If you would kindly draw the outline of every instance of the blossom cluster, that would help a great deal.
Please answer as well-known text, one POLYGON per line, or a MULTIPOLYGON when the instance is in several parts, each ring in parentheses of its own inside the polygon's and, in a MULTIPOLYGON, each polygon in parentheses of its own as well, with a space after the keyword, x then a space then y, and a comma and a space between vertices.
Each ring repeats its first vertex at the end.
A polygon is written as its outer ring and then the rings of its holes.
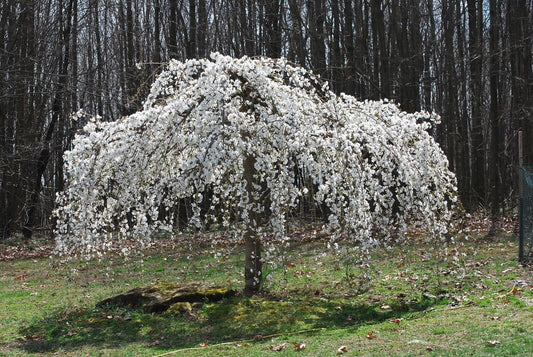
POLYGON ((279 241, 285 239, 288 215, 302 199, 313 200, 329 208, 327 227, 333 232, 342 232, 348 243, 364 251, 372 247, 387 245, 389 241, 403 232, 412 220, 424 223, 436 237, 445 233, 450 214, 450 207, 456 199, 455 176, 449 171, 447 159, 427 130, 439 119, 436 115, 422 112, 410 114, 401 111, 397 105, 384 101, 359 101, 348 95, 336 95, 312 73, 283 59, 257 58, 233 58, 214 53, 210 59, 171 61, 155 82, 141 111, 114 122, 104 122, 94 117, 74 139, 73 149, 64 154, 66 189, 57 195, 57 253, 62 254, 80 253, 91 258, 111 249, 117 240, 133 238, 148 244, 155 231, 163 229, 173 232, 176 221, 175 211, 181 200, 188 198, 191 208, 188 225, 199 229, 208 224, 241 232, 252 227, 258 232, 269 230, 279 241), (253 181, 247 179, 250 162, 253 166, 253 181), (295 180, 295 170, 303 174, 307 180, 295 180))

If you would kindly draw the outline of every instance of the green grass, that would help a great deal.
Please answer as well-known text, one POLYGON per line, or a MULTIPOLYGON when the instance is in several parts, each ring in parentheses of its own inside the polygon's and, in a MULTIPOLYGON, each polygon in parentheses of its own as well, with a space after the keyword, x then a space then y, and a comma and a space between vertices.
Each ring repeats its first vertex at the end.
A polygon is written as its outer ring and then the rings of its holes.
POLYGON ((533 291, 531 285, 513 287, 516 281, 532 282, 532 268, 516 265, 517 248, 512 236, 501 234, 488 240, 481 236, 458 244, 458 256, 448 255, 412 236, 409 245, 377 252, 371 270, 372 280, 363 286, 357 278, 362 272, 341 267, 337 257, 326 249, 324 241, 293 244, 285 258, 285 266, 275 269, 270 264, 265 267, 271 275, 267 287, 259 296, 252 298, 238 296, 218 302, 195 305, 192 317, 176 314, 153 315, 126 308, 95 308, 98 301, 130 289, 159 281, 180 282, 198 281, 227 286, 239 290, 243 288, 242 272, 244 261, 241 247, 237 247, 223 258, 215 260, 207 247, 194 250, 185 247, 146 250, 142 263, 137 257, 125 263, 121 257, 104 262, 58 264, 51 259, 26 259, 0 262, 0 355, 151 356, 178 350, 173 356, 332 356, 340 346, 346 346, 347 355, 406 356, 419 355, 452 356, 527 356, 533 351, 533 291), (284 343, 286 348, 281 351, 269 350, 284 343), (298 351, 293 344, 304 343, 306 348, 298 351), (494 347, 487 341, 499 341, 494 347), (207 342, 207 347, 198 346, 207 342))

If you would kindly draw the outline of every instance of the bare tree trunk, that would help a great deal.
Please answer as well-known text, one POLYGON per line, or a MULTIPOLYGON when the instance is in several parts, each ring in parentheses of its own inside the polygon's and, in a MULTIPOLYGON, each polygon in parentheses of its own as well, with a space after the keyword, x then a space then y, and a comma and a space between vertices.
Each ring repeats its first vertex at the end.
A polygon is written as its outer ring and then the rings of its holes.
POLYGON ((325 77, 326 69, 326 53, 324 39, 324 27, 325 15, 322 0, 308 0, 307 3, 308 16, 310 39, 310 44, 311 62, 312 68, 315 73, 325 77))
POLYGON ((433 85, 436 81, 435 72, 436 70, 433 64, 435 57, 435 49, 436 45, 435 40, 435 26, 433 6, 433 0, 427 0, 426 3, 427 19, 425 24, 426 28, 424 43, 425 48, 424 51, 424 65, 423 88, 424 105, 423 109, 427 111, 435 110, 434 99, 435 95, 432 89, 433 85))
MULTIPOLYGON (((398 94, 399 102, 402 109, 408 112, 414 112, 420 110, 420 93, 419 89, 420 73, 423 66, 422 57, 422 40, 420 32, 420 14, 418 1, 408 0, 403 0, 399 6, 400 17, 392 12, 391 17, 400 19, 400 25, 389 32, 391 37, 397 36, 397 48, 399 56, 399 64, 396 66, 391 65, 391 72, 393 72, 395 67, 400 70, 398 94)), ((394 42, 391 42, 391 51, 394 46, 394 42)), ((392 79, 396 76, 391 75, 392 79)), ((393 8, 398 11, 397 7, 393 8)))
POLYGON ((346 64, 344 70, 344 91, 350 95, 356 95, 355 90, 355 84, 358 77, 355 62, 356 52, 355 54, 354 37, 354 18, 351 0, 344 0, 344 26, 342 34, 342 41, 346 59, 346 64))
POLYGON ((266 50, 266 56, 274 58, 279 58, 281 55, 281 23, 280 25, 281 6, 278 0, 265 0, 264 3, 265 19, 264 26, 265 34, 264 38, 266 50))
POLYGON ((462 16, 464 8, 461 0, 456 0, 456 18, 454 23, 456 31, 456 45, 457 57, 456 66, 458 74, 456 100, 456 114, 457 118, 456 123, 456 132, 457 152, 458 160, 457 158, 458 172, 462 175, 458 186, 459 194, 467 201, 471 195, 470 174, 470 150, 468 132, 468 122, 469 118, 467 104, 467 77, 466 73, 467 69, 466 63, 462 60, 465 56, 466 51, 465 47, 466 37, 466 22, 465 17, 462 16))
POLYGON ((490 175, 491 185, 491 192, 492 214, 495 215, 499 214, 501 206, 501 196, 500 175, 499 170, 501 169, 499 157, 501 152, 501 143, 499 99, 499 29, 500 25, 499 16, 499 8, 500 4, 499 0, 489 0, 489 7, 490 18, 489 39, 490 63, 489 69, 490 71, 490 107, 489 116, 491 131, 491 147, 490 151, 491 163, 490 175))
POLYGON ((389 54, 387 50, 387 43, 385 29, 384 14, 382 0, 371 0, 372 26, 373 57, 374 73, 374 83, 379 86, 378 92, 374 92, 374 99, 381 98, 390 98, 391 94, 391 86, 389 62, 389 54))
POLYGON ((9 236, 13 228, 13 224, 14 212, 10 209, 13 201, 12 196, 12 184, 14 176, 12 172, 13 163, 12 147, 13 149, 12 140, 13 136, 12 131, 12 125, 9 121, 8 113, 12 111, 10 110, 11 104, 8 98, 9 87, 8 82, 9 67, 13 56, 13 52, 9 50, 9 44, 12 40, 12 31, 10 31, 9 20, 12 16, 12 4, 5 2, 0 5, 0 106, 0 176, 1 183, 0 188, 0 238, 4 238, 9 236))
POLYGON ((196 7, 196 0, 189 0, 189 27, 188 40, 186 46, 186 58, 196 58, 197 54, 197 44, 196 40, 197 32, 196 7))
POLYGON ((444 47, 443 88, 444 90, 443 96, 442 111, 443 121, 445 128, 445 139, 448 158, 452 169, 456 174, 461 175, 460 171, 459 159, 456 136, 457 106, 457 78, 455 66, 455 55, 454 36, 455 28, 454 23, 456 10, 454 2, 448 1, 443 8, 442 23, 443 21, 444 47))
POLYGON ((343 92, 343 80, 342 76, 343 58, 340 47, 341 43, 340 26, 340 17, 339 0, 331 0, 332 24, 332 35, 330 55, 330 60, 329 62, 331 70, 331 86, 334 91, 338 93, 343 92))
POLYGON ((290 46, 292 54, 293 52, 294 61, 302 66, 306 66, 306 49, 304 37, 302 30, 303 26, 303 21, 301 15, 301 10, 296 0, 288 0, 291 19, 292 25, 291 32, 291 38, 292 40, 290 46))
POLYGON ((199 0, 198 5, 198 56, 201 58, 205 58, 207 55, 207 39, 209 35, 208 32, 208 20, 207 9, 205 0, 199 0))
POLYGON ((483 139, 482 116, 483 95, 482 80, 483 43, 482 34, 482 4, 480 0, 468 0, 469 42, 470 78, 470 84, 469 88, 471 113, 471 151, 472 155, 471 178, 471 198, 467 200, 467 207, 471 208, 475 208, 475 204, 479 202, 485 195, 484 176, 485 178, 485 160, 483 139))
POLYGON ((178 0, 169 0, 170 11, 169 26, 169 31, 167 40, 168 52, 170 58, 177 58, 178 56, 177 36, 178 32, 177 22, 178 20, 178 0))
POLYGON ((253 13, 254 2, 247 0, 240 0, 239 15, 239 24, 241 31, 242 41, 242 49, 247 56, 252 56, 256 54, 256 42, 255 19, 249 14, 253 13))
POLYGON ((369 16, 370 7, 366 0, 357 0, 354 6, 355 16, 356 42, 355 52, 358 54, 355 59, 355 67, 357 72, 356 93, 361 99, 365 99, 372 98, 374 89, 379 90, 379 83, 376 81, 372 81, 371 73, 373 73, 372 64, 369 47, 369 30, 370 14, 369 16))

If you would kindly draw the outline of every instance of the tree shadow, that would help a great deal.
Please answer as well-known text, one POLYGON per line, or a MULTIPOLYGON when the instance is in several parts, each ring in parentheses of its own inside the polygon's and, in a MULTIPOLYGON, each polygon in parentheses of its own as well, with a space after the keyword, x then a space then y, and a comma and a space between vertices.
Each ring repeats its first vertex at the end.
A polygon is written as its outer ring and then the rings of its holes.
POLYGON ((136 310, 122 308, 61 310, 35 321, 19 331, 25 338, 19 340, 19 348, 29 353, 51 353, 59 351, 74 351, 85 347, 103 349, 112 349, 134 344, 146 349, 156 345, 158 349, 170 349, 194 347, 203 342, 208 341, 212 344, 230 341, 239 341, 298 331, 316 329, 357 328, 362 325, 378 323, 394 318, 400 318, 406 314, 426 310, 440 301, 436 299, 423 299, 407 303, 399 303, 384 311, 380 309, 380 303, 353 303, 348 300, 329 301, 315 297, 305 297, 294 301, 259 298, 232 297, 216 303, 205 304, 193 310, 194 315, 166 314, 149 314, 136 310))

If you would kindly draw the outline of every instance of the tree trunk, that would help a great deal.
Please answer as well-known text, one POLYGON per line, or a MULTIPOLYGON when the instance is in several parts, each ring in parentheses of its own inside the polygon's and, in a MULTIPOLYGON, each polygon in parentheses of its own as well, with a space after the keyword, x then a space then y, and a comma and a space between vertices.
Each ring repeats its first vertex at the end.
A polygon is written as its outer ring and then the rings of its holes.
MULTIPOLYGON (((257 293, 260 288, 262 273, 262 268, 261 251, 262 247, 260 239, 257 233, 257 229, 259 224, 259 214, 252 209, 249 213, 249 222, 246 228, 244 239, 245 241, 245 283, 244 296, 251 296, 257 293)), ((255 158, 249 154, 245 159, 244 164, 244 171, 243 175, 246 182, 247 193, 250 201, 254 207, 258 196, 255 192, 254 186, 258 184, 255 172, 255 158)))
POLYGON ((435 94, 432 87, 436 80, 435 73, 436 73, 436 69, 434 65, 435 55, 435 49, 436 45, 435 40, 435 22, 433 8, 433 0, 427 0, 427 17, 425 38, 424 43, 425 47, 424 54, 424 69, 423 84, 424 110, 429 111, 435 110, 434 98, 435 94))
POLYGON ((500 25, 499 16, 499 0, 490 0, 489 5, 490 20, 489 37, 490 64, 489 68, 490 74, 490 107, 489 116, 491 131, 491 143, 490 156, 492 161, 490 174, 491 186, 491 195, 492 211, 493 216, 498 214, 501 206, 500 183, 499 176, 500 164, 499 160, 501 143, 500 122, 499 99, 499 30, 500 25))
POLYGON ((265 18, 264 25, 265 34, 266 54, 268 57, 277 58, 281 57, 281 32, 280 21, 281 7, 278 0, 266 0, 264 3, 265 18))
POLYGON ((354 21, 351 0, 344 0, 344 26, 341 39, 343 44, 343 48, 345 52, 346 62, 344 69, 344 81, 343 88, 345 92, 350 95, 356 95, 355 90, 355 83, 357 76, 357 72, 355 62, 355 58, 356 54, 354 46, 354 21))
POLYGON ((201 58, 205 58, 207 55, 207 39, 209 35, 208 32, 208 18, 206 4, 206 0, 199 0, 198 5, 198 48, 198 56, 201 58))
POLYGON ((302 32, 302 23, 301 10, 299 5, 296 0, 288 0, 290 14, 292 23, 291 34, 290 52, 294 62, 304 66, 306 65, 306 49, 304 36, 302 32))
POLYGON ((468 208, 473 208, 485 195, 484 176, 485 178, 485 160, 483 140, 482 115, 482 75, 482 59, 483 53, 482 49, 483 45, 482 36, 482 4, 477 0, 468 0, 469 46, 470 74, 470 84, 469 88, 471 101, 471 151, 472 155, 471 178, 471 196, 466 202, 468 208))
POLYGON ((172 59, 178 57, 177 36, 178 32, 177 20, 178 21, 178 0, 169 0, 170 13, 169 24, 169 30, 168 35, 167 42, 169 57, 172 59))
POLYGON ((340 15, 339 4, 338 0, 331 0, 332 22, 332 36, 330 56, 331 79, 330 81, 332 89, 337 93, 343 92, 343 83, 344 81, 342 77, 343 57, 341 54, 340 41, 341 43, 340 26, 340 15))
POLYGON ((456 32, 456 50, 458 55, 458 59, 455 66, 458 73, 456 99, 456 136, 458 156, 457 163, 459 167, 458 171, 462 175, 458 186, 458 190, 461 196, 464 200, 468 200, 471 195, 470 176, 470 150, 468 136, 468 122, 469 118, 467 104, 467 77, 466 73, 467 69, 466 63, 461 59, 466 58, 466 51, 465 46, 466 40, 466 21, 462 21, 462 4, 461 0, 456 0, 456 18, 455 22, 456 32))
POLYGON ((373 80, 379 91, 374 91, 373 99, 386 98, 390 98, 391 94, 390 87, 391 82, 390 77, 389 58, 389 54, 387 50, 387 42, 385 30, 384 14, 382 0, 371 0, 371 19, 372 32, 374 77, 373 80))
POLYGON ((196 34, 197 30, 196 9, 196 0, 189 0, 189 25, 188 40, 186 46, 186 58, 197 58, 197 51, 196 34))
POLYGON ((325 16, 322 0, 307 0, 308 10, 308 16, 310 39, 310 43, 311 63, 313 71, 318 74, 323 78, 325 77, 326 69, 326 52, 324 40, 324 26, 325 16))

